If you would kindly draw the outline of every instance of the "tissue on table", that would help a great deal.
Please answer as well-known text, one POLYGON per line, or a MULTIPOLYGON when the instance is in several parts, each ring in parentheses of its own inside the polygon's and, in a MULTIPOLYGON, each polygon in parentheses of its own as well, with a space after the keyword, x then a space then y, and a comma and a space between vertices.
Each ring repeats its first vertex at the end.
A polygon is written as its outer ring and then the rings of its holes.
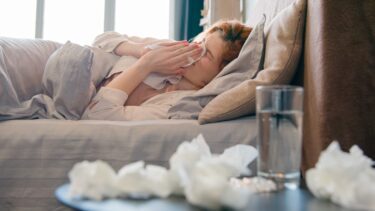
POLYGON ((249 173, 248 166, 257 156, 257 150, 251 146, 245 145, 238 145, 228 148, 220 155, 212 154, 202 135, 200 135, 190 142, 184 142, 180 144, 177 150, 171 157, 169 170, 163 167, 152 165, 147 165, 142 161, 137 162, 126 165, 116 174, 114 170, 107 164, 102 161, 90 162, 85 161, 75 165, 69 174, 69 178, 71 182, 70 188, 71 196, 85 197, 97 200, 101 200, 105 197, 132 196, 141 197, 153 196, 166 197, 172 194, 180 194, 185 195, 188 201, 193 204, 212 209, 219 209, 222 205, 235 208, 243 208, 246 204, 248 199, 248 195, 252 193, 249 189, 233 185, 229 180, 234 177, 249 173))
POLYGON ((131 196, 134 198, 146 198, 150 196, 166 197, 171 194, 172 190, 169 180, 169 173, 167 169, 163 167, 154 165, 147 165, 145 168, 145 164, 142 160, 134 163, 125 166, 119 170, 117 181, 118 187, 121 193, 125 195, 131 196))
POLYGON ((255 193, 269 192, 276 191, 277 189, 276 185, 272 180, 266 179, 262 177, 253 177, 251 178, 245 177, 240 179, 236 178, 231 178, 230 181, 231 185, 237 187, 241 187, 246 188, 252 192, 255 193))
POLYGON ((102 161, 98 161, 92 162, 84 161, 74 165, 72 169, 69 173, 69 177, 71 184, 69 192, 69 195, 73 197, 80 197, 93 199, 97 200, 101 200, 105 198, 117 197, 119 193, 116 182, 116 174, 112 167, 106 163, 102 161))
POLYGON ((306 181, 310 190, 316 197, 329 199, 336 203, 349 208, 367 210, 375 210, 375 169, 371 168, 374 162, 369 158, 364 155, 362 150, 356 145, 350 148, 350 153, 342 152, 339 145, 337 142, 332 142, 325 151, 322 152, 316 165, 315 168, 309 169, 306 173, 306 181))
POLYGON ((233 208, 240 209, 246 206, 248 198, 251 193, 248 189, 231 185, 229 181, 231 177, 236 177, 241 175, 240 173, 245 171, 238 165, 231 165, 234 163, 224 159, 220 156, 214 156, 202 159, 197 162, 192 170, 189 174, 188 179, 184 188, 187 200, 193 204, 212 209, 219 209, 222 205, 233 208))
POLYGON ((174 193, 180 195, 184 193, 184 188, 187 184, 189 180, 189 175, 192 170, 197 162, 203 158, 212 156, 210 149, 206 142, 201 134, 200 134, 190 142, 184 142, 179 145, 176 152, 172 155, 169 161, 171 176, 171 182, 174 187, 174 193))
POLYGON ((177 150, 172 156, 170 160, 171 172, 173 177, 172 181, 175 183, 175 194, 184 193, 188 201, 193 204, 212 209, 218 209, 223 205, 235 208, 242 208, 246 205, 250 191, 245 188, 236 187, 231 185, 229 181, 230 177, 237 177, 243 174, 249 174, 248 164, 257 157, 257 150, 251 146, 245 145, 238 145, 228 148, 220 155, 211 154, 210 150, 201 134, 191 142, 185 142, 180 145, 177 150))

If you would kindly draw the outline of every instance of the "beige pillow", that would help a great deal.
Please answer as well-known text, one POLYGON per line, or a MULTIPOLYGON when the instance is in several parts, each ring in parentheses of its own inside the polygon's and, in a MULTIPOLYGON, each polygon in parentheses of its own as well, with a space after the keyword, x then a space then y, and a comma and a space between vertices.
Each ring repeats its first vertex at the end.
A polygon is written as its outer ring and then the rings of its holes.
POLYGON ((278 84, 285 84, 289 83, 295 73, 302 50, 303 32, 305 18, 306 4, 306 0, 298 0, 284 9, 272 20, 266 31, 266 47, 264 65, 264 69, 259 72, 255 78, 245 81, 233 88, 224 92, 216 97, 207 104, 204 109, 200 112, 198 120, 200 124, 227 120, 250 114, 255 112, 255 88, 257 85, 278 84))

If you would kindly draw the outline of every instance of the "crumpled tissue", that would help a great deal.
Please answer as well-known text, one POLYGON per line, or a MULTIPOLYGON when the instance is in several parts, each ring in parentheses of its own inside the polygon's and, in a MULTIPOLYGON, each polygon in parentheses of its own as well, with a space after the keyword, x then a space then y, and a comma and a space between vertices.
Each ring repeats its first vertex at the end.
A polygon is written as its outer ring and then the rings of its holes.
POLYGON ((93 199, 97 200, 101 200, 105 197, 109 198, 118 196, 119 194, 117 187, 116 180, 117 175, 113 168, 106 163, 102 161, 98 161, 92 162, 84 161, 79 163, 74 165, 74 166, 68 175, 71 183, 69 191, 69 196, 79 196, 93 199))
POLYGON ((258 153, 254 147, 247 145, 238 145, 228 148, 220 155, 212 154, 202 135, 199 135, 190 142, 182 142, 170 159, 170 169, 154 165, 147 165, 142 161, 129 164, 121 168, 117 174, 109 165, 102 161, 90 162, 86 161, 76 164, 69 173, 70 184, 70 193, 71 197, 83 197, 98 200, 105 198, 110 198, 126 196, 142 198, 152 196, 167 197, 173 194, 180 195, 185 195, 186 199, 192 204, 211 209, 218 209, 222 206, 230 207, 240 209, 246 206, 249 196, 253 192, 248 188, 236 185, 229 181, 231 178, 249 174, 248 165, 257 157, 258 153))
POLYGON ((306 182, 310 190, 316 197, 328 199, 342 206, 353 209, 368 210, 375 210, 375 169, 371 166, 375 163, 370 158, 365 156, 360 148, 356 145, 352 146, 349 153, 343 152, 338 144, 335 140, 321 154, 315 168, 309 169, 306 173, 306 182))
POLYGON ((231 185, 229 181, 230 177, 237 177, 241 175, 247 175, 251 172, 248 168, 249 163, 257 157, 257 151, 254 147, 247 145, 238 145, 228 148, 220 155, 211 154, 210 150, 201 134, 191 142, 185 142, 180 145, 177 150, 172 156, 170 160, 171 172, 174 177, 174 184, 177 180, 177 188, 175 193, 181 193, 182 189, 185 196, 190 203, 212 209, 218 209, 222 205, 235 208, 242 208, 246 205, 250 192, 247 188, 238 187, 231 185))
POLYGON ((138 198, 145 198, 151 196, 165 197, 169 196, 172 192, 172 187, 169 181, 169 173, 167 169, 163 167, 154 165, 145 165, 144 161, 140 161, 127 165, 126 165, 119 170, 117 180, 118 187, 121 193, 126 196, 130 196, 138 198))
POLYGON ((238 186, 246 188, 252 192, 255 193, 269 192, 276 191, 277 189, 275 182, 271 181, 273 180, 266 179, 262 177, 253 177, 249 178, 245 177, 241 179, 237 178, 231 178, 230 181, 231 185, 238 187, 238 186))
POLYGON ((142 161, 135 162, 124 166, 119 170, 118 174, 105 162, 99 160, 92 162, 85 161, 75 164, 69 174, 70 183, 69 195, 72 197, 82 197, 97 200, 101 200, 104 198, 113 198, 123 196, 123 197, 130 196, 134 198, 146 198, 151 196, 166 197, 170 195, 172 191, 172 187, 169 181, 169 173, 167 169, 163 167, 154 165, 147 165, 142 161))

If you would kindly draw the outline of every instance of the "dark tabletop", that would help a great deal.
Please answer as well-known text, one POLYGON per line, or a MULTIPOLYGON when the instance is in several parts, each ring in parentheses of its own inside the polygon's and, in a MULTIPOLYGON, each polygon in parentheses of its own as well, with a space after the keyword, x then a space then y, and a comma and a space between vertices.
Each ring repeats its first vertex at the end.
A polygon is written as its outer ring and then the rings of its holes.
POLYGON ((327 200, 318 199, 313 196, 306 188, 300 188, 295 190, 286 190, 280 191, 273 193, 266 193, 253 195, 250 199, 246 210, 258 211, 273 211, 271 210, 280 211, 327 211, 350 210, 339 206, 327 200))
MULTIPOLYGON (((302 187, 294 190, 283 190, 274 192, 251 195, 248 205, 245 210, 254 211, 335 211, 347 211, 349 210, 334 204, 332 202, 315 198, 303 185, 302 187)), ((99 202, 86 200, 72 200, 67 197, 68 184, 60 187, 56 190, 56 195, 60 202, 70 207, 86 210, 109 210, 113 211, 118 210, 131 210, 154 211, 162 210, 163 211, 179 211, 202 210, 199 208, 191 205, 182 197, 170 197, 166 199, 155 198, 146 200, 114 199, 99 202)), ((230 210, 232 209, 227 209, 223 208, 223 210, 230 210)))

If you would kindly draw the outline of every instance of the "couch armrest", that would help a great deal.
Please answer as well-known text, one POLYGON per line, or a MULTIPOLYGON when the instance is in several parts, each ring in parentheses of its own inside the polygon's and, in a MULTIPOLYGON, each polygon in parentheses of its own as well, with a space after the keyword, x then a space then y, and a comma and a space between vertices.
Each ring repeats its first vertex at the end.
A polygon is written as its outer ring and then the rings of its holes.
POLYGON ((373 159, 375 158, 375 37, 375 0, 349 0, 345 1, 323 0, 308 0, 308 6, 305 41, 304 66, 305 106, 303 152, 303 170, 313 167, 317 161, 320 152, 328 146, 331 141, 338 140, 344 150, 348 150, 352 145, 356 144, 363 149, 365 154, 373 159))

